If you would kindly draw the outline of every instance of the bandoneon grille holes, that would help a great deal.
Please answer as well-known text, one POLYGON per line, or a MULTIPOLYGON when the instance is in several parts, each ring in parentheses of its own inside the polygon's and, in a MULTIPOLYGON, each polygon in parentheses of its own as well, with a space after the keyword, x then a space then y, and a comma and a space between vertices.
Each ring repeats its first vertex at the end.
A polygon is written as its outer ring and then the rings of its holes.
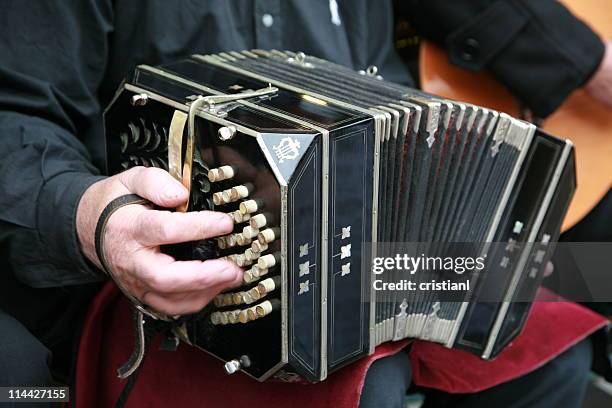
MULTIPOLYGON (((176 246, 171 253, 189 260, 224 256, 245 268, 244 286, 219 295, 203 312, 181 318, 176 331, 182 339, 222 359, 230 372, 240 369, 260 381, 273 377, 288 381, 304 378, 309 381, 324 380, 329 372, 372 352, 377 344, 404 338, 419 338, 467 350, 488 359, 499 353, 522 329, 530 304, 512 302, 516 293, 535 293, 575 185, 572 143, 549 136, 530 124, 486 108, 440 98, 382 80, 372 71, 358 73, 344 67, 300 53, 256 50, 193 57, 156 67, 140 65, 121 88, 105 115, 109 174, 139 165, 161 167, 189 182, 191 191, 189 210, 213 209, 231 214, 236 223, 234 233, 218 239, 176 246), (535 263, 530 245, 510 256, 496 254, 506 263, 507 274, 492 285, 504 289, 503 302, 479 303, 479 289, 462 302, 401 298, 373 292, 371 270, 363 265, 362 244, 372 242, 537 242, 546 254, 535 263)), ((487 288, 489 277, 475 278, 476 288, 487 288)))

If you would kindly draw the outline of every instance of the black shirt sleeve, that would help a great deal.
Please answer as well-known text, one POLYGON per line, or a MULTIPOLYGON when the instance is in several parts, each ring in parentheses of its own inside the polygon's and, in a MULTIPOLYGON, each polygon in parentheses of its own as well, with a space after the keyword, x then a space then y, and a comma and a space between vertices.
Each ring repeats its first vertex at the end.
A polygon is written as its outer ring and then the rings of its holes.
POLYGON ((110 11, 93 0, 21 1, 0 1, 0 134, 0 241, 8 256, 6 260, 18 279, 34 287, 58 286, 99 280, 101 275, 82 255, 76 234, 75 221, 76 209, 81 196, 90 185, 101 178, 79 136, 92 127, 100 124, 101 112, 97 99, 97 89, 104 74, 107 49, 107 36, 111 29, 110 11))
POLYGON ((599 37, 583 22, 574 16, 556 0, 399 0, 395 2, 398 11, 410 21, 419 33, 446 47, 451 63, 474 71, 487 69, 538 116, 545 117, 554 111, 572 91, 584 84, 598 67, 603 57, 604 45, 599 37))

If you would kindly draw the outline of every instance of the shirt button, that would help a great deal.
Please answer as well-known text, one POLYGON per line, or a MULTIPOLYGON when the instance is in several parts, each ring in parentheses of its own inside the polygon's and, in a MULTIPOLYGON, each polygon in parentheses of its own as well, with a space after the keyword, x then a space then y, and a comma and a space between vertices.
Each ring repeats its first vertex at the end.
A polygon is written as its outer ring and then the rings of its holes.
POLYGON ((465 61, 472 61, 478 58, 479 54, 480 46, 479 42, 473 38, 467 38, 463 44, 461 52, 461 58, 465 61))
POLYGON ((262 22, 265 27, 270 27, 273 25, 274 21, 274 19, 272 15, 265 13, 262 17, 262 22))

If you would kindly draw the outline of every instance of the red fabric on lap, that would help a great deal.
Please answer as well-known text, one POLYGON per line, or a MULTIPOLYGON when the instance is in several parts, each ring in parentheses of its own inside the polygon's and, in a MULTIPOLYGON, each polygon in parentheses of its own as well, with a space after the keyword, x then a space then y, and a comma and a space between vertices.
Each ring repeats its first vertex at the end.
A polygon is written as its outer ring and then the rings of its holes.
POLYGON ((420 341, 414 341, 410 355, 414 382, 418 385, 454 393, 471 393, 483 390, 524 375, 536 369, 560 354, 592 333, 607 324, 607 319, 580 305, 570 302, 535 302, 523 331, 516 339, 493 360, 485 361, 474 355, 461 350, 448 349, 435 343, 420 341))
MULTIPOLYGON (((198 349, 182 344, 176 352, 159 351, 156 340, 146 357, 137 382, 128 400, 128 407, 250 407, 266 406, 300 408, 326 407, 353 408, 358 406, 359 397, 367 369, 376 359, 399 352, 408 342, 388 343, 376 349, 376 353, 330 375, 329 379, 319 384, 307 385, 272 382, 260 383, 240 374, 227 377, 220 362, 198 349)), ((491 362, 485 362, 470 354, 425 342, 415 342, 410 354, 415 382, 420 385, 456 392, 472 392, 492 386, 524 374, 540 366, 605 323, 605 319, 575 304, 565 303, 536 303, 522 336, 496 359, 491 362)), ((105 286, 92 303, 84 328, 79 349, 76 377, 76 393, 72 396, 74 407, 113 407, 124 385, 116 376, 116 369, 127 360, 133 345, 130 305, 110 283, 105 286)))
MULTIPOLYGON (((217 407, 281 407, 304 408, 323 407, 356 408, 366 371, 375 359, 399 352, 408 342, 388 344, 378 349, 376 355, 359 361, 333 375, 327 380, 318 384, 294 384, 274 382, 260 383, 242 374, 226 375, 221 362, 198 349, 182 343, 176 352, 158 351, 159 338, 151 347, 145 359, 135 387, 129 397, 127 407, 196 407, 200 408, 217 407)), ((133 342, 129 304, 112 285, 106 285, 91 306, 83 332, 79 351, 76 378, 76 407, 113 407, 125 383, 116 377, 116 369, 127 360, 132 350, 133 342)))

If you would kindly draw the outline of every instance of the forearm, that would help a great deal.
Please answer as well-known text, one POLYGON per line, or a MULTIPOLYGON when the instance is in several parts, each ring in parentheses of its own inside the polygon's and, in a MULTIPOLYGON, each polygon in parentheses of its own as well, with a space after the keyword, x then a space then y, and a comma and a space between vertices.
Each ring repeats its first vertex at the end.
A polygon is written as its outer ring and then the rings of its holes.
POLYGON ((97 99, 97 92, 104 74, 108 32, 112 29, 112 9, 107 1, 85 2, 78 0, 47 1, 36 0, 25 2, 2 2, 0 17, 0 124, 0 217, 2 223, 0 238, 7 251, 12 271, 26 284, 37 287, 58 286, 88 282, 100 278, 99 271, 88 262, 81 252, 76 232, 75 217, 79 201, 85 190, 100 177, 99 171, 92 163, 92 154, 102 149, 102 110, 97 99))
POLYGON ((0 115, 0 127, 2 134, 0 141, 0 150, 2 157, 0 163, 0 215, 5 233, 3 238, 9 242, 9 261, 18 278, 31 286, 40 287, 56 286, 88 282, 102 278, 98 270, 88 262, 82 254, 76 234, 76 209, 83 192, 93 183, 102 177, 90 162, 86 150, 74 136, 69 135, 65 129, 45 120, 4 110, 0 115))

